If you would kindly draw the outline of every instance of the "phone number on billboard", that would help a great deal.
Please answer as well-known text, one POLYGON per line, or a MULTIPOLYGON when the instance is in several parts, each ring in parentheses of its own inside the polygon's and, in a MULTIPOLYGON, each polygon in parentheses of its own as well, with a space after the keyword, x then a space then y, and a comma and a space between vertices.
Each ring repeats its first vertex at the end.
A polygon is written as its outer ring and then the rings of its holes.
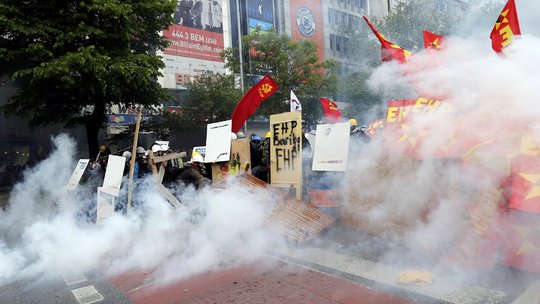
POLYGON ((216 45, 217 43, 217 39, 203 36, 203 35, 198 34, 194 33, 185 32, 174 30, 173 30, 171 34, 174 37, 182 39, 187 40, 206 43, 207 44, 212 44, 216 45))

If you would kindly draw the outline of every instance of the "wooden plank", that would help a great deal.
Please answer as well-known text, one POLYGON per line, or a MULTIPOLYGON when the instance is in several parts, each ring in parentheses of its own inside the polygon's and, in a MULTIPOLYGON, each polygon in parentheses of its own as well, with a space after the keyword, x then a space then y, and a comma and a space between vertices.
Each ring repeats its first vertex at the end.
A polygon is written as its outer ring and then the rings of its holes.
POLYGON ((136 153, 138 142, 138 137, 140 126, 142 115, 142 113, 139 109, 135 129, 134 139, 133 141, 131 159, 130 163, 129 178, 128 188, 127 207, 127 214, 131 214, 131 204, 134 175, 134 170, 136 157, 136 153))
POLYGON ((170 153, 163 156, 154 157, 153 160, 155 164, 174 159, 183 158, 187 156, 186 152, 177 152, 173 153, 170 153))
POLYGON ((308 205, 291 197, 284 192, 271 186, 248 174, 239 175, 232 183, 222 182, 211 186, 223 189, 228 189, 246 192, 248 194, 255 196, 257 201, 269 206, 268 210, 265 215, 264 224, 272 230, 297 241, 306 241, 321 233, 325 229, 335 222, 335 218, 324 212, 308 205))

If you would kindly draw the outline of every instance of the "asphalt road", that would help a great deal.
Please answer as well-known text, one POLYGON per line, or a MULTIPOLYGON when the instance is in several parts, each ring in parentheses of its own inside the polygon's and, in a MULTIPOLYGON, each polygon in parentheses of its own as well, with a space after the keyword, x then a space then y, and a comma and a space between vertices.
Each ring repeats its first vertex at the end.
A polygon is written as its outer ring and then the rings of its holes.
POLYGON ((416 300, 370 288, 364 285, 345 280, 320 272, 307 269, 294 265, 274 260, 272 263, 258 263, 216 272, 208 272, 164 285, 151 281, 152 272, 133 272, 107 278, 97 274, 80 276, 58 277, 51 279, 34 281, 36 278, 17 282, 0 287, 0 303, 24 304, 31 303, 49 304, 56 303, 68 304, 111 303, 154 303, 158 304, 177 303, 238 303, 242 304, 265 303, 283 303, 346 304, 358 303, 375 304, 397 304, 420 303, 416 300))
POLYGON ((113 303, 118 304, 131 303, 131 301, 99 274, 85 275, 53 276, 46 279, 37 277, 27 279, 0 286, 0 303, 19 304, 41 303, 46 304, 66 304, 113 303))

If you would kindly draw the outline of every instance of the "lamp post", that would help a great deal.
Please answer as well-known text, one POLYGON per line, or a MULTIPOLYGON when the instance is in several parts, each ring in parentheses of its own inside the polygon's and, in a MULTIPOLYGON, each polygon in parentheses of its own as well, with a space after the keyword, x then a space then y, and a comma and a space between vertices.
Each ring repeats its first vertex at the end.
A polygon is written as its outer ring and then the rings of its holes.
MULTIPOLYGON (((238 39, 239 55, 240 77, 240 83, 242 95, 244 94, 244 81, 243 62, 243 57, 242 38, 241 17, 241 12, 239 2, 239 0, 236 0, 237 19, 238 39)), ((247 122, 244 122, 243 129, 244 134, 246 134, 247 130, 247 122)))

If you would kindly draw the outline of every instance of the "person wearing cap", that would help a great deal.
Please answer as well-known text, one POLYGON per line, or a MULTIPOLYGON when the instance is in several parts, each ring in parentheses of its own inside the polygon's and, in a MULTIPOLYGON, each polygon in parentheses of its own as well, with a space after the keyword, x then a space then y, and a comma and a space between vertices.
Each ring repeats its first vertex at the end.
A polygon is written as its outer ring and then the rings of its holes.
POLYGON ((111 153, 110 149, 104 145, 100 145, 99 150, 98 157, 97 155, 96 161, 101 167, 104 171, 106 169, 108 160, 108 157, 111 153))
POLYGON ((125 151, 122 153, 122 157, 126 158, 125 159, 124 173, 123 174, 124 176, 128 176, 129 175, 130 167, 131 152, 127 151, 125 151))
POLYGON ((199 152, 193 151, 191 159, 183 168, 179 168, 176 172, 176 178, 186 186, 192 186, 196 189, 200 189, 210 184, 211 184, 211 180, 203 176, 204 164, 204 160, 202 156, 199 152))
POLYGON ((358 123, 357 123, 356 119, 352 118, 350 120, 349 118, 350 128, 350 135, 352 135, 360 131, 358 127, 358 123))
POLYGON ((371 137, 367 133, 367 126, 363 125, 359 128, 357 123, 355 119, 350 119, 349 121, 351 125, 350 130, 350 149, 351 153, 359 152, 366 146, 364 145, 371 141, 371 137))
POLYGON ((141 146, 140 146, 136 148, 135 168, 134 175, 134 179, 137 179, 145 177, 150 171, 149 165, 147 160, 147 156, 148 152, 141 146))

